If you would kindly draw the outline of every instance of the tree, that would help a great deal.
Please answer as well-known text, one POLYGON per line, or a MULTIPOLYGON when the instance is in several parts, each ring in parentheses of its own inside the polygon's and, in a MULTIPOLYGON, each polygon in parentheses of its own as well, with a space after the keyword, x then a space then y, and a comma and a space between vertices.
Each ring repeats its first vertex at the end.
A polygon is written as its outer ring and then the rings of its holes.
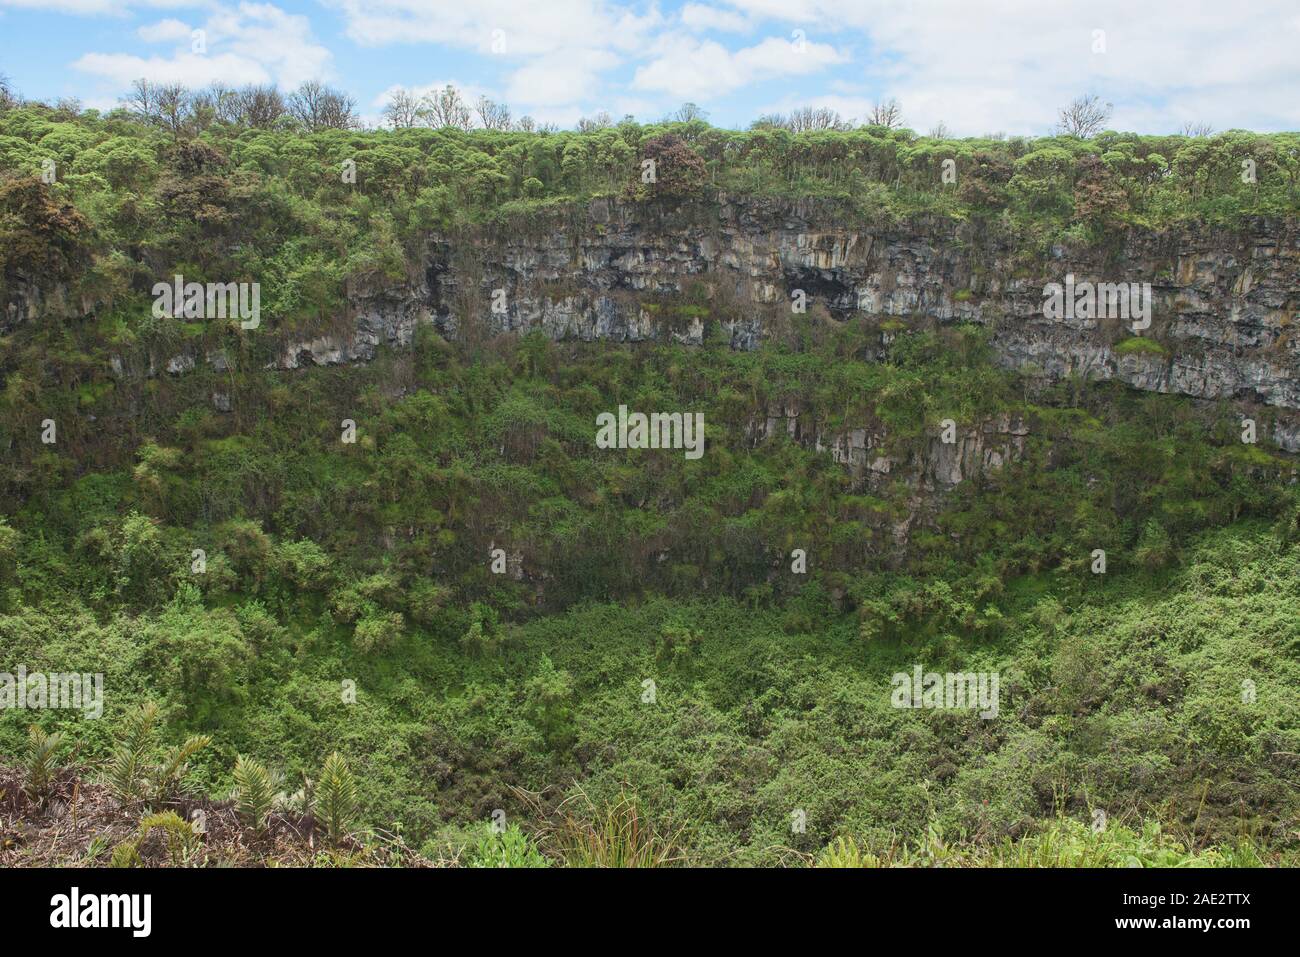
POLYGON ((82 111, 82 103, 80 99, 75 97, 61 97, 55 101, 55 109, 56 119, 61 122, 66 122, 75 119, 82 111))
POLYGON ((6 74, 0 73, 0 110, 5 110, 16 106, 18 102, 18 98, 13 91, 10 78, 6 74))
POLYGON ((91 223, 70 203, 63 200, 37 177, 0 180, 0 277, 12 269, 45 281, 61 279, 83 265, 88 257, 87 245, 92 231, 91 223))
POLYGON ((273 86, 261 86, 251 85, 243 88, 237 95, 237 109, 240 122, 254 129, 268 129, 274 126, 287 112, 285 101, 280 92, 273 86))
POLYGON ((224 175, 229 162, 223 153, 201 140, 192 139, 181 141, 166 153, 168 171, 158 182, 157 195, 162 207, 180 222, 204 228, 210 228, 226 224, 230 217, 230 183, 224 175))
POLYGON ((1074 186, 1073 199, 1075 218, 1082 221, 1089 221, 1100 224, 1117 220, 1129 211, 1129 202, 1120 177, 1114 173, 1100 157, 1089 155, 1081 158, 1078 162, 1079 173, 1074 186))
POLYGON ((424 117, 426 113, 422 100, 403 88, 398 87, 393 91, 382 111, 385 119, 394 129, 415 127, 424 117))
POLYGON ((606 111, 600 111, 590 118, 584 117, 578 121, 577 128, 579 132, 588 133, 614 126, 612 116, 606 111))
POLYGON ((1112 115, 1114 105, 1102 101, 1095 94, 1088 94, 1077 98, 1059 111, 1057 129, 1059 133, 1084 139, 1089 138, 1102 130, 1112 115))
POLYGON ((139 78, 132 83, 131 90, 125 100, 128 108, 146 122, 152 123, 158 115, 157 88, 145 78, 139 78))
POLYGON ((877 102, 873 107, 867 119, 867 125, 874 126, 880 126, 891 129, 901 126, 902 122, 901 106, 896 99, 892 98, 877 102))
POLYGON ((654 178, 650 183, 644 180, 644 167, 638 164, 629 192, 638 199, 684 199, 696 193, 703 187, 707 177, 706 165, 701 157, 691 149, 681 137, 675 134, 666 134, 646 140, 641 147, 643 161, 651 161, 654 178))
POLYGON ((472 117, 470 109, 465 104, 458 90, 449 83, 443 90, 428 94, 424 98, 423 103, 433 126, 439 128, 453 128, 468 131, 472 125, 472 117))
POLYGON ((1207 137, 1213 133, 1213 126, 1207 123, 1193 121, 1189 121, 1184 123, 1181 129, 1181 135, 1191 138, 1194 137, 1207 137))
POLYGON ((476 104, 475 108, 484 129, 505 131, 511 129, 511 116, 509 108, 504 104, 498 103, 485 96, 480 96, 476 104))
POLYGON ((211 106, 215 119, 220 123, 234 124, 239 122, 241 111, 240 96, 237 91, 218 82, 214 82, 203 95, 207 103, 211 106))
POLYGON ((288 112, 310 132, 326 129, 353 129, 359 124, 355 100, 346 94, 325 85, 318 81, 305 81, 289 98, 287 104, 288 112))
POLYGON ((572 706, 574 683, 570 673, 555 668, 549 656, 543 655, 538 672, 525 683, 526 711, 528 719, 542 736, 548 747, 560 751, 572 745, 575 737, 572 706))
POLYGON ((691 102, 686 102, 679 107, 670 117, 671 121, 686 123, 697 121, 703 122, 707 120, 708 113, 696 104, 691 102))
POLYGON ((190 113, 191 99, 189 91, 182 84, 168 84, 155 87, 157 120, 175 136, 179 136, 190 113))
POLYGON ((958 192, 961 201, 975 208, 990 209, 1002 208, 1008 201, 1007 186, 1014 173, 1011 162, 998 152, 976 151, 964 165, 958 192))
POLYGON ((798 133, 823 130, 832 130, 845 131, 851 129, 851 124, 843 120, 838 112, 829 108, 800 107, 792 111, 789 115, 777 114, 769 114, 762 117, 753 124, 754 128, 770 128, 785 129, 792 133, 798 133))

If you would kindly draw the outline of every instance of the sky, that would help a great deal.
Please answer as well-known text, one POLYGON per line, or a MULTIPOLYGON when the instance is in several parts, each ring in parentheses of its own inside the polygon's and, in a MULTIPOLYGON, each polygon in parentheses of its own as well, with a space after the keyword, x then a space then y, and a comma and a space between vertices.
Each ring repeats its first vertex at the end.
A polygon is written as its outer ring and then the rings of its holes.
POLYGON ((878 99, 896 98, 907 126, 925 133, 941 121, 952 135, 1047 135, 1062 104, 1089 92, 1115 105, 1111 128, 1148 133, 1175 133, 1187 122, 1263 131, 1300 130, 1300 3, 1295 0, 983 0, 443 0, 281 0, 262 3, 219 0, 0 0, 0 70, 23 95, 35 99, 79 98, 87 108, 112 109, 137 77, 193 86, 274 82, 288 89, 307 79, 322 79, 353 94, 365 119, 378 125, 385 96, 397 85, 419 91, 454 83, 473 99, 482 94, 507 103, 515 114, 568 126, 599 111, 654 122, 689 100, 701 106, 715 125, 743 128, 760 115, 806 106, 831 107, 848 119, 863 120, 878 99), (195 53, 195 30, 205 42, 195 53))

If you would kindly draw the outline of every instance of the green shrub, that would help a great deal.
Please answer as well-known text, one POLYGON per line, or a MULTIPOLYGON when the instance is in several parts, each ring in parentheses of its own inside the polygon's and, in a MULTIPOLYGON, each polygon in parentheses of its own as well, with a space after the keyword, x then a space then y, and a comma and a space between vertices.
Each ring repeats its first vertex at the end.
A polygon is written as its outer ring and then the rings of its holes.
POLYGON ((1115 345, 1113 350, 1116 355, 1164 355, 1168 352, 1160 343, 1153 339, 1147 337, 1135 336, 1121 341, 1115 345))
POLYGON ((501 831, 489 823, 483 825, 472 855, 467 861, 467 866, 477 868, 540 868, 550 866, 548 861, 514 822, 501 831))

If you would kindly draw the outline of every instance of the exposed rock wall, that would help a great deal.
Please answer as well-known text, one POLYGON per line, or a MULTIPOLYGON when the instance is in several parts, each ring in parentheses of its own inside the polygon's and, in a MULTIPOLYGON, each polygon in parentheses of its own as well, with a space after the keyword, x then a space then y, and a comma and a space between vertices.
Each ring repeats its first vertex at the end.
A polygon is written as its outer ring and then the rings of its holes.
POLYGON ((809 307, 839 321, 972 322, 987 326, 1000 363, 1057 379, 1074 375, 1122 381, 1135 388, 1212 399, 1235 399, 1300 411, 1300 236, 1294 223, 1255 220, 1242 232, 1191 226, 1168 233, 1132 233, 1113 249, 1055 247, 1037 254, 1010 237, 947 221, 882 228, 827 224, 818 203, 723 202, 706 222, 649 221, 643 208, 599 200, 564 231, 430 242, 424 270, 410 284, 355 291, 355 331, 286 345, 279 364, 291 368, 306 358, 325 363, 369 358, 380 343, 405 346, 422 320, 454 339, 475 323, 490 333, 542 330, 553 339, 703 342, 705 335, 720 336, 734 348, 751 349, 789 320, 792 291, 804 290, 809 307), (1164 351, 1125 354, 1114 347, 1133 333, 1122 319, 1048 319, 1043 316, 1043 288, 1070 275, 1095 282, 1149 282, 1152 286, 1152 324, 1142 332, 1164 351), (703 308, 674 311, 673 303, 700 302, 703 308))
MULTIPOLYGON (((1133 388, 1273 407, 1267 437, 1282 448, 1300 452, 1300 223, 1258 219, 1235 231, 1194 224, 1162 233, 1134 231, 1105 248, 1085 244, 1039 249, 1002 229, 942 220, 873 227, 821 201, 726 200, 676 213, 604 199, 511 229, 430 238, 404 281, 353 282, 340 312, 310 335, 277 335, 271 322, 257 335, 270 337, 268 369, 371 361, 382 347, 407 348, 422 322, 450 338, 539 330, 556 340, 702 343, 706 337, 746 350, 789 328, 794 291, 806 294, 808 312, 836 322, 864 321, 878 327, 880 352, 901 327, 971 321, 987 327, 998 362, 1051 381, 1077 376, 1119 380, 1133 388), (1159 347, 1116 349, 1133 332, 1125 319, 1048 319, 1043 312, 1044 287, 1071 274, 1079 281, 1151 283, 1151 324, 1141 335, 1159 347)), ((22 285, 10 290, 0 321, 8 330, 63 303, 66 294, 22 285)), ((197 362, 224 363, 219 353, 116 359, 115 374, 186 374, 197 362)), ((874 470, 871 441, 863 435, 812 437, 851 466, 874 470)))

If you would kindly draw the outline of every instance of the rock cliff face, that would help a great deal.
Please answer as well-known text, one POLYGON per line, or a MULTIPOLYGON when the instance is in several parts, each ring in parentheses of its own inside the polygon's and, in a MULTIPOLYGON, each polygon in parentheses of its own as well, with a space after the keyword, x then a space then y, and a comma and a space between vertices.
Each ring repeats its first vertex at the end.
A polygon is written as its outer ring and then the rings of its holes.
POLYGON ((897 325, 973 322, 987 327, 999 362, 1053 381, 1071 376, 1118 380, 1139 389, 1271 406, 1282 412, 1275 436, 1283 447, 1300 448, 1300 427, 1288 412, 1300 411, 1300 240, 1295 223, 1257 220, 1242 232, 1192 226, 1170 233, 1132 233, 1113 248, 1059 246, 1034 252, 1014 238, 947 221, 880 228, 836 224, 816 202, 723 201, 713 216, 686 221, 654 220, 634 205, 600 201, 553 231, 430 242, 423 268, 407 284, 353 290, 354 329, 285 345, 277 366, 368 360, 382 342, 399 348, 410 342, 417 324, 428 320, 445 336, 541 330, 555 340, 702 343, 707 335, 746 350, 789 325, 796 290, 803 290, 809 314, 880 325, 882 350, 897 325), (1046 319, 1043 287, 1069 276, 1077 282, 1151 283, 1150 325, 1139 348, 1115 347, 1135 335, 1128 317, 1046 319))
MULTIPOLYGON (((1083 244, 1039 249, 1006 231, 943 220, 873 227, 819 201, 727 200, 677 213, 604 199, 523 227, 456 236, 432 236, 404 282, 353 283, 345 307, 328 325, 308 336, 280 336, 269 323, 258 336, 272 336, 267 368, 283 370, 372 360, 381 347, 406 348, 423 322, 451 339, 540 330, 557 341, 724 343, 747 350, 790 329, 794 304, 802 299, 809 315, 830 322, 863 322, 873 331, 879 355, 900 329, 964 322, 985 325, 998 362, 1050 382, 1074 376, 1123 382, 1134 388, 1268 408, 1260 439, 1300 452, 1300 223, 1259 219, 1236 231, 1193 224, 1165 233, 1133 232, 1105 248, 1083 244), (1150 323, 1136 343, 1130 318, 1048 318, 1044 313, 1044 288, 1071 276, 1078 283, 1150 283, 1150 323)), ((939 450, 917 474, 938 488, 984 459, 993 467, 1017 451, 1016 427, 1003 422, 939 450)), ((869 478, 899 466, 871 453, 879 439, 862 428, 840 436, 802 436, 869 478)), ((10 291, 0 323, 9 330, 47 311, 77 311, 57 289, 44 294, 22 285, 10 291)), ((203 361, 220 368, 227 359, 217 353, 115 359, 114 374, 184 374, 203 361)), ((756 436, 796 421, 779 410, 754 426, 756 436)))
POLYGON ((1022 455, 1030 429, 1023 420, 1005 415, 963 430, 954 428, 953 440, 945 442, 943 435, 936 435, 903 458, 887 450, 887 436, 883 430, 859 428, 829 433, 814 430, 810 435, 804 428, 805 418, 796 404, 770 407, 766 419, 755 419, 749 423, 749 438, 757 444, 783 431, 792 439, 829 453, 834 461, 846 467, 863 485, 874 486, 896 477, 902 477, 921 491, 946 491, 975 474, 992 472, 1022 455))

